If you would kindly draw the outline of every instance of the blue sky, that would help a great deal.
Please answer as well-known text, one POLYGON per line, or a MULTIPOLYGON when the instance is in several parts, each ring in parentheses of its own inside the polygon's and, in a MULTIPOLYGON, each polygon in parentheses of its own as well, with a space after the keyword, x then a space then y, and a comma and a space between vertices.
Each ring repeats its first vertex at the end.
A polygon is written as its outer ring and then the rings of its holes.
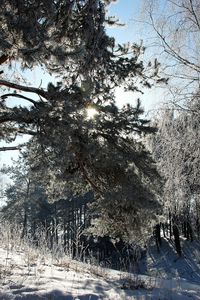
POLYGON ((109 29, 108 32, 111 36, 112 35, 121 43, 129 41, 134 41, 135 43, 137 39, 140 38, 137 26, 133 26, 132 21, 134 19, 138 18, 139 15, 141 10, 141 2, 143 1, 135 0, 118 0, 117 2, 111 5, 108 12, 109 14, 117 17, 121 23, 124 23, 125 25, 124 27, 120 27, 116 29, 109 29))
MULTIPOLYGON (((142 1, 138 0, 118 0, 117 2, 109 6, 108 14, 114 16, 118 17, 120 22, 126 24, 123 27, 107 28, 108 35, 114 36, 118 43, 122 43, 133 42, 140 43, 141 39, 144 40, 144 46, 149 44, 149 37, 153 36, 153 32, 143 23, 139 22, 141 18, 142 1)), ((122 88, 118 88, 116 92, 116 96, 118 105, 121 106, 125 103, 130 102, 128 103, 134 104, 137 98, 140 97, 143 105, 146 111, 153 109, 162 99, 163 94, 162 90, 156 89, 150 90, 148 89, 144 90, 145 94, 141 96, 141 94, 134 93, 124 93, 122 88)), ((44 71, 40 69, 35 69, 32 71, 27 71, 22 75, 26 78, 31 81, 30 84, 37 87, 40 85, 42 77, 42 86, 45 88, 50 80, 51 82, 53 78, 44 73, 44 71)), ((18 151, 11 151, 0 154, 0 166, 4 163, 10 163, 12 156, 15 160, 18 155, 18 151)), ((152 56, 152 50, 147 48, 147 56, 152 56)), ((55 83, 55 79, 53 79, 53 83, 55 83)), ((16 145, 16 141, 12 144, 16 145)))
MULTIPOLYGON (((152 41, 155 34, 152 30, 144 21, 142 13, 142 6, 145 1, 137 0, 118 0, 115 4, 110 5, 108 13, 109 15, 118 17, 121 23, 126 25, 122 27, 112 28, 107 29, 108 34, 115 37, 116 41, 120 43, 124 43, 131 42, 140 44, 141 40, 143 40, 143 43, 146 48, 144 60, 154 59, 155 57, 156 48, 152 48, 152 41)), ((163 92, 162 88, 158 88, 152 89, 143 89, 144 95, 139 94, 141 93, 124 93, 121 89, 117 89, 116 94, 117 101, 120 106, 127 102, 134 104, 138 97, 142 100, 142 104, 146 112, 150 111, 158 107, 163 100, 163 92)))

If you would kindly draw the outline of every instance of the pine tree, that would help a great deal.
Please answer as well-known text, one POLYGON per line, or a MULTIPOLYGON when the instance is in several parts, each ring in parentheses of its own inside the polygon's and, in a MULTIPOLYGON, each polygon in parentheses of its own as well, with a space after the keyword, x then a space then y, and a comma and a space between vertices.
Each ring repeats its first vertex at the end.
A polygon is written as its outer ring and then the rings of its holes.
MULTIPOLYGON (((106 16, 106 6, 113 1, 94 0, 64 1, 15 1, 3 0, 0 21, 1 28, 0 33, 2 57, 20 61, 23 67, 31 68, 37 64, 41 65, 54 74, 59 73, 61 80, 55 85, 49 83, 46 90, 18 84, 1 79, 0 85, 14 90, 14 92, 4 93, 1 97, 0 117, 1 139, 7 142, 15 141, 17 136, 26 134, 32 137, 27 146, 26 154, 29 158, 29 166, 38 174, 49 196, 54 200, 58 200, 63 194, 70 193, 77 194, 86 192, 92 189, 95 193, 95 203, 92 208, 98 219, 95 226, 99 230, 99 221, 103 232, 127 235, 132 231, 139 233, 138 228, 149 228, 160 207, 158 202, 159 178, 153 160, 139 139, 144 134, 150 133, 155 131, 142 116, 143 110, 138 99, 138 106, 125 105, 121 110, 116 106, 114 94, 115 87, 122 86, 127 90, 140 91, 136 83, 140 86, 151 86, 159 73, 146 69, 139 55, 144 52, 144 47, 135 44, 121 45, 116 44, 115 39, 106 35, 105 24, 117 23, 106 16), (29 105, 9 107, 6 100, 11 97, 25 100, 29 105), (91 119, 86 115, 89 109, 96 110, 96 115, 91 119), (26 92, 34 93, 37 100, 27 97, 26 92)), ((20 149, 25 145, 17 145, 14 149, 20 149)))

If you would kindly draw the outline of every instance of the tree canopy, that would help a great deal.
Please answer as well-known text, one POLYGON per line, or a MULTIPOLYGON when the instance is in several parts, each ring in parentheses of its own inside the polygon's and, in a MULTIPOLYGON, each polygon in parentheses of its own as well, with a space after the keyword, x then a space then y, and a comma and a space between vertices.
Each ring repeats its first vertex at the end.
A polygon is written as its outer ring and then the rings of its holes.
POLYGON ((197 0, 175 0, 177 1, 167 0, 160 1, 154 0, 147 1, 144 1, 145 11, 145 22, 147 22, 154 31, 154 35, 152 35, 152 43, 159 54, 159 60, 162 65, 161 67, 163 76, 169 78, 168 83, 168 101, 170 100, 172 104, 181 109, 187 107, 189 101, 199 93, 199 84, 200 62, 199 57, 200 35, 200 2, 197 0))
MULTIPOLYGON (((128 234, 129 231, 150 225, 150 220, 155 217, 159 205, 157 196, 159 188, 159 178, 153 161, 140 139, 144 134, 154 132, 148 121, 142 117, 143 110, 139 100, 135 108, 126 104, 120 110, 115 103, 114 90, 116 86, 123 86, 125 90, 142 91, 143 86, 151 87, 155 79, 159 78, 157 67, 149 64, 146 68, 140 58, 140 54, 144 51, 144 47, 134 44, 120 45, 115 42, 114 38, 107 35, 105 25, 117 24, 117 20, 106 15, 107 5, 112 2, 99 0, 17 1, 2 0, 1 4, 0 21, 0 48, 2 55, 0 61, 4 62, 18 60, 23 68, 32 68, 38 64, 46 68, 47 72, 59 75, 60 79, 56 86, 49 82, 46 89, 24 85, 4 79, 0 79, 0 86, 9 88, 9 91, 3 91, 0 104, 0 113, 1 139, 7 142, 15 141, 17 136, 24 135, 30 135, 31 139, 27 144, 25 155, 31 172, 36 172, 50 198, 57 201, 64 192, 71 191, 75 193, 84 193, 91 189, 95 192, 94 214, 100 218, 101 222, 105 226, 104 231, 113 234, 128 234), (22 99, 29 104, 8 106, 7 98, 15 98, 22 99), (87 110, 93 108, 97 112, 92 119, 87 116, 87 110), (32 97, 25 93, 32 93, 32 97)), ((20 149, 24 145, 16 145, 16 149, 20 149)))
POLYGON ((200 150, 198 142, 199 138, 200 110, 198 92, 197 96, 190 101, 190 106, 188 103, 188 110, 184 110, 177 112, 173 108, 164 110, 157 120, 158 131, 155 136, 152 136, 151 145, 153 156, 157 164, 158 169, 163 178, 165 179, 163 189, 164 211, 164 217, 179 226, 185 237, 192 240, 195 233, 199 238, 200 230, 199 224, 200 208, 199 200, 200 188, 199 174, 200 166, 200 150))

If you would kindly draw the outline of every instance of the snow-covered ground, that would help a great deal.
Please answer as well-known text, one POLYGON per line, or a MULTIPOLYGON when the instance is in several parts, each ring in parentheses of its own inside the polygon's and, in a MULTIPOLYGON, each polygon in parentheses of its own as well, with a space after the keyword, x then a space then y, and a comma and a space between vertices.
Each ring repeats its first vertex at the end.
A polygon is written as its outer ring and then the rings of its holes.
POLYGON ((163 244, 160 255, 157 253, 153 242, 150 244, 148 254, 140 266, 141 272, 147 275, 136 275, 93 266, 70 260, 68 257, 62 257, 56 260, 49 255, 43 256, 37 251, 27 247, 12 250, 7 246, 0 246, 0 300, 14 299, 16 300, 23 299, 27 300, 38 299, 56 300, 60 299, 71 300, 88 300, 107 299, 114 300, 132 299, 175 300, 183 300, 200 299, 200 272, 199 264, 200 260, 199 251, 199 244, 195 242, 191 243, 185 241, 184 246, 184 254, 183 258, 177 258, 176 254, 173 247, 168 241, 163 239, 163 244))
POLYGON ((183 257, 179 258, 176 253, 175 246, 171 240, 162 238, 162 245, 160 249, 160 253, 158 253, 155 243, 152 238, 149 244, 147 257, 141 261, 139 272, 140 273, 158 277, 170 279, 171 278, 180 278, 196 283, 200 284, 200 242, 196 241, 190 242, 185 239, 181 238, 182 252, 182 256, 183 257))

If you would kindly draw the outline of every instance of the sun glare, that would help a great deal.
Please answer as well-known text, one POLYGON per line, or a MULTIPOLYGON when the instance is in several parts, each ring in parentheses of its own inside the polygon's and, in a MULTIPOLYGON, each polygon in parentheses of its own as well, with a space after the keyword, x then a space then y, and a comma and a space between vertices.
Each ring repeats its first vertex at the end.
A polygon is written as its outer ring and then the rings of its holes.
POLYGON ((87 117, 88 119, 92 119, 96 116, 95 115, 99 114, 98 113, 96 109, 92 107, 88 107, 86 110, 87 117))

